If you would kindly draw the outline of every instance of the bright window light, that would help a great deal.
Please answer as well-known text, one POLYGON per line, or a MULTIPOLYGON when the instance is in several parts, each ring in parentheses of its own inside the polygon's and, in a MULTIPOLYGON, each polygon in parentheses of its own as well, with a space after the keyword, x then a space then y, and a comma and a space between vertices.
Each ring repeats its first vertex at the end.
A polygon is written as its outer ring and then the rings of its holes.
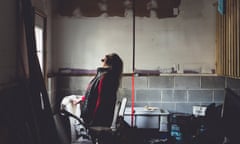
POLYGON ((36 26, 35 27, 35 32, 36 44, 37 54, 39 61, 42 73, 43 71, 43 28, 36 26))

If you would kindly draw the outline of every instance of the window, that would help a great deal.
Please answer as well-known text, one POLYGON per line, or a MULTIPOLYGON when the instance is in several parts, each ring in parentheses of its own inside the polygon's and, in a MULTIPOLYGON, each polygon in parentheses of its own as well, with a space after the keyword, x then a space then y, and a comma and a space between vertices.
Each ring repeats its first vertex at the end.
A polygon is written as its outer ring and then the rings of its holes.
MULTIPOLYGON (((45 85, 47 85, 46 68, 46 15, 41 11, 37 9, 35 9, 35 24, 34 29, 35 33, 36 47, 36 52, 39 62, 39 63, 41 70, 45 83, 45 85)), ((42 93, 40 93, 41 101, 41 108, 43 109, 45 108, 44 103, 43 97, 42 93)))
POLYGON ((36 50, 40 65, 42 73, 43 72, 44 72, 43 66, 44 62, 43 63, 44 59, 44 56, 43 58, 44 53, 42 52, 44 52, 43 47, 43 28, 39 27, 40 26, 35 26, 35 31, 36 45, 36 49, 38 50, 36 50))
POLYGON ((36 52, 39 60, 39 62, 41 69, 45 82, 46 84, 46 78, 47 80, 46 74, 47 70, 45 69, 47 68, 46 63, 46 15, 41 11, 37 9, 35 9, 35 24, 34 28, 35 32, 36 48, 36 52))

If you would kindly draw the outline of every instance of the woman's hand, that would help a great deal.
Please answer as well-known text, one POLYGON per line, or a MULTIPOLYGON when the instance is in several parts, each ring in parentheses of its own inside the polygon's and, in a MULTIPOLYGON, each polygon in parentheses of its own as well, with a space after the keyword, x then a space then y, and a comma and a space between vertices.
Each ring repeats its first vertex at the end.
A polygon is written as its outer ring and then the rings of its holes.
POLYGON ((85 100, 85 96, 82 96, 77 99, 72 100, 72 104, 76 105, 79 104, 79 103, 84 101, 85 100))

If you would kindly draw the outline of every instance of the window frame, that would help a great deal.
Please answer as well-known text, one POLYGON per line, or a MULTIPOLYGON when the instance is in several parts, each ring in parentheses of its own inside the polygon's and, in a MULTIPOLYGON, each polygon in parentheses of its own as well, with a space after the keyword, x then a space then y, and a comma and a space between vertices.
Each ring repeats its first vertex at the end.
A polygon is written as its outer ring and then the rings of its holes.
MULTIPOLYGON (((42 65, 43 69, 42 71, 43 75, 43 78, 46 85, 47 85, 47 30, 46 32, 47 28, 47 16, 43 11, 39 9, 34 7, 34 29, 35 27, 36 26, 41 27, 37 24, 36 23, 36 19, 37 15, 40 19, 39 18, 41 25, 42 23, 43 35, 43 40, 42 47, 43 45, 43 50, 42 55, 43 53, 43 58, 42 62, 43 66, 42 65)), ((36 51, 37 53, 37 48, 36 51)))

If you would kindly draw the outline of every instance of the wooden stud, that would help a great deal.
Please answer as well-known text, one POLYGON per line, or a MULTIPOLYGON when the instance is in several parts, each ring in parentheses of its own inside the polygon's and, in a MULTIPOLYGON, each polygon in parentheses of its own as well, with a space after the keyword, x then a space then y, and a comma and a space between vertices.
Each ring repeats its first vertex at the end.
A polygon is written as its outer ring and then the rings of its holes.
POLYGON ((237 47, 236 47, 237 49, 236 54, 237 52, 236 58, 237 56, 237 64, 236 62, 237 66, 237 77, 240 78, 240 49, 239 51, 240 47, 240 27, 239 29, 240 25, 240 17, 239 19, 240 15, 240 4, 239 0, 237 0, 237 5, 236 3, 237 7, 236 10, 237 8, 237 17, 236 15, 237 18, 237 22, 236 20, 237 26, 237 47))
POLYGON ((230 0, 230 52, 229 56, 230 60, 230 75, 232 78, 233 72, 233 7, 232 6, 233 0, 230 0))
POLYGON ((237 36, 237 32, 236 34, 237 30, 236 28, 237 26, 237 20, 236 13, 237 15, 236 6, 236 0, 233 0, 233 6, 234 10, 233 12, 234 20, 233 24, 234 26, 233 30, 234 36, 233 43, 234 41, 233 50, 233 76, 236 77, 237 73, 237 66, 236 62, 237 62, 236 56, 237 52, 236 53, 237 46, 236 48, 237 42, 237 38, 236 40, 237 36))
POLYGON ((222 20, 223 24, 223 48, 222 46, 223 50, 223 63, 224 61, 223 66, 223 74, 226 75, 226 61, 227 63, 226 56, 226 43, 227 45, 226 38, 226 13, 223 17, 223 22, 222 20))

